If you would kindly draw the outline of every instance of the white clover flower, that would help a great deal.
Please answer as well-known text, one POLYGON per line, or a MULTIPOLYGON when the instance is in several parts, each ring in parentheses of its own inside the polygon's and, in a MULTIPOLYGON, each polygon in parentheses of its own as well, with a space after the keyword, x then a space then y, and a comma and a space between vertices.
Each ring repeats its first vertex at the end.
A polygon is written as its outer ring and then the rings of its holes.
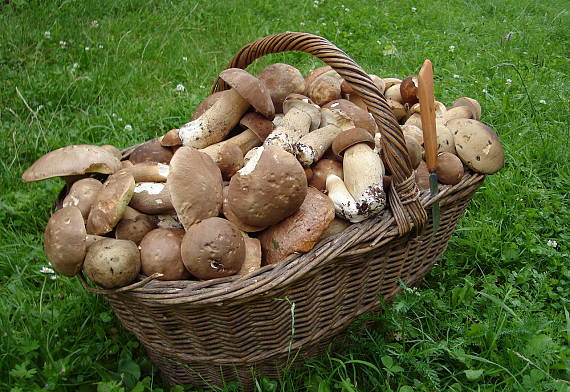
POLYGON ((199 88, 203 89, 206 88, 204 85, 199 85, 199 88))
POLYGON ((555 248, 559 245, 558 244, 556 241, 552 240, 548 240, 547 242, 547 246, 554 248, 555 248))
POLYGON ((511 85, 512 84, 512 80, 510 79, 506 79, 506 83, 507 85, 511 85))
POLYGON ((99 49, 103 49, 104 48, 103 44, 99 44, 98 47, 99 49))
POLYGON ((60 48, 64 49, 65 48, 67 47, 67 42, 62 40, 59 41, 60 48))
POLYGON ((175 89, 177 91, 182 92, 186 90, 184 85, 180 84, 178 84, 175 89))
POLYGON ((450 45, 452 46, 449 46, 448 50, 451 52, 454 52, 456 48, 454 45, 450 45))
POLYGON ((121 122, 124 120, 120 117, 119 117, 116 119, 120 122, 121 122))
POLYGON ((51 38, 51 32, 49 31, 45 31, 44 34, 44 38, 49 39, 51 38))
POLYGON ((184 56, 183 55, 182 60, 186 62, 187 60, 188 62, 188 57, 186 56, 184 56))
POLYGON ((303 26, 305 25, 305 22, 300 22, 300 25, 303 26))
POLYGON ((132 131, 133 129, 133 128, 130 124, 126 124, 124 127, 124 130, 127 131, 132 131))
POLYGON ((457 79, 461 78, 461 76, 457 74, 455 74, 454 73, 453 78, 457 79))
POLYGON ((92 20, 94 21, 91 21, 90 25, 92 28, 96 28, 99 27, 98 21, 96 20, 92 20))
POLYGON ((486 88, 482 89, 483 94, 484 93, 487 93, 488 92, 486 88))
POLYGON ((117 115, 116 113, 112 113, 112 115, 111 115, 114 119, 115 117, 116 119, 117 115))
POLYGON ((51 275, 49 278, 52 280, 56 280, 57 279, 57 275, 51 275))
POLYGON ((546 105, 548 103, 543 99, 542 99, 538 101, 540 102, 538 103, 546 105))
POLYGON ((84 49, 85 51, 89 51, 91 48, 88 46, 87 45, 84 49))
POLYGON ((417 10, 417 8, 415 7, 411 7, 411 10, 414 14, 417 10))
POLYGON ((46 267, 42 267, 39 272, 43 274, 54 274, 55 272, 52 268, 46 267))

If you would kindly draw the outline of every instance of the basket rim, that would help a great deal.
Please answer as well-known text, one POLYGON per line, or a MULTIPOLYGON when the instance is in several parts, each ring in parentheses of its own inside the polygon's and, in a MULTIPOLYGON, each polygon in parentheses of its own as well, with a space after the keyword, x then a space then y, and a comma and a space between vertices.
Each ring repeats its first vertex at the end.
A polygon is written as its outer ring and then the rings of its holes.
MULTIPOLYGON (((397 225, 391 211, 387 208, 381 213, 362 222, 353 224, 342 232, 318 242, 308 253, 296 253, 277 263, 264 266, 248 275, 238 275, 202 281, 189 280, 167 281, 158 280, 156 274, 149 277, 140 276, 138 281, 128 286, 116 289, 100 289, 90 286, 85 278, 80 275, 82 284, 87 291, 115 298, 125 296, 139 301, 164 305, 189 304, 203 305, 214 304, 221 305, 224 301, 237 300, 245 302, 259 296, 267 295, 268 291, 277 287, 283 287, 308 276, 311 272, 323 266, 350 248, 363 243, 370 243, 369 248, 374 249, 400 236, 397 225)), ((487 175, 466 171, 461 181, 455 185, 440 185, 438 195, 431 196, 429 190, 422 191, 420 198, 422 205, 427 209, 438 200, 442 206, 452 203, 455 198, 466 191, 470 192, 472 187, 478 187, 487 175)))

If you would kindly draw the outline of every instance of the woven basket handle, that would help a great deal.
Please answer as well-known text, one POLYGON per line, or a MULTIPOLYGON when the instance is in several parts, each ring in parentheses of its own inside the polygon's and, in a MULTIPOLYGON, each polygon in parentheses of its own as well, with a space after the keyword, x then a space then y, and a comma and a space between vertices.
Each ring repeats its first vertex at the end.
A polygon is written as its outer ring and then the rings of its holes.
MULTIPOLYGON (((261 38, 241 48, 237 54, 231 60, 227 68, 245 68, 255 60, 267 54, 290 51, 301 51, 313 55, 334 69, 352 87, 354 91, 365 103, 377 123, 382 136, 386 163, 392 173, 392 183, 388 200, 397 224, 400 235, 406 234, 414 227, 419 232, 427 220, 427 214, 419 200, 419 190, 414 179, 414 175, 403 135, 400 127, 384 96, 373 83, 366 72, 346 54, 326 39, 312 34, 292 32, 275 34, 261 38)), ((213 92, 221 91, 229 88, 219 77, 214 84, 213 92)))

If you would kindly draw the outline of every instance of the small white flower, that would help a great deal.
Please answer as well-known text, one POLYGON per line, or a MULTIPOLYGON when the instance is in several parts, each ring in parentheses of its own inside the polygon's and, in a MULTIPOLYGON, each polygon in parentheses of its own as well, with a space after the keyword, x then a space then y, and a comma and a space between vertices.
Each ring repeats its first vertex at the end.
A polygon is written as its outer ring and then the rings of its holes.
POLYGON ((548 103, 543 99, 542 99, 538 101, 540 102, 538 103, 546 105, 548 103))
POLYGON ((103 49, 104 48, 103 44, 99 44, 98 47, 99 49, 103 49))
POLYGON ((417 8, 416 7, 412 7, 411 10, 414 14, 417 10, 417 8))
POLYGON ((133 129, 133 128, 130 124, 126 124, 124 127, 124 130, 127 131, 132 131, 133 129))
POLYGON ((506 79, 506 83, 507 85, 511 85, 512 84, 512 80, 510 79, 506 79))
POLYGON ((488 92, 486 88, 485 87, 482 91, 483 93, 487 93, 488 92))
POLYGON ((97 20, 93 20, 90 25, 92 28, 96 28, 99 27, 98 21, 97 20))
POLYGON ((348 8, 343 9, 346 11, 344 12, 348 12, 351 10, 348 8))
POLYGON ((51 275, 49 278, 52 280, 56 280, 57 279, 57 275, 51 275))
POLYGON ((461 76, 457 74, 455 74, 454 73, 453 78, 457 79, 461 78, 461 76))
POLYGON ((523 51, 523 54, 527 55, 529 53, 527 51, 523 51))
POLYGON ((175 89, 177 91, 182 92, 186 90, 184 86, 185 85, 179 84, 178 84, 175 89))
POLYGON ((322 22, 322 24, 321 22, 322 26, 326 26, 326 22, 322 22))
POLYGON ((55 272, 52 268, 46 267, 42 267, 39 272, 43 274, 54 274, 55 272))
POLYGON ((124 120, 120 117, 119 117, 116 119, 120 122, 121 122, 124 120))
POLYGON ((450 45, 452 46, 448 46, 450 47, 448 48, 450 52, 454 52, 456 48, 454 45, 450 45))
POLYGON ((376 43, 380 45, 381 45, 381 41, 379 40, 377 40, 376 43))
POLYGON ((85 51, 89 51, 91 48, 88 46, 87 45, 84 49, 85 51))
POLYGON ((200 85, 199 88, 203 89, 206 88, 204 85, 200 85))
POLYGON ((555 248, 559 245, 558 244, 556 241, 552 240, 548 240, 547 242, 547 246, 555 248))
POLYGON ((183 55, 182 60, 186 62, 187 60, 188 62, 188 57, 186 56, 184 56, 183 55))
POLYGON ((65 48, 67 47, 67 42, 62 40, 60 41, 59 42, 60 48, 64 49, 65 48))
POLYGON ((45 31, 44 34, 44 38, 49 39, 51 38, 51 32, 49 31, 45 31))
POLYGON ((111 115, 114 119, 115 117, 116 119, 117 115, 116 113, 112 113, 112 115, 111 115))
POLYGON ((300 25, 303 26, 305 25, 305 22, 300 22, 300 25))

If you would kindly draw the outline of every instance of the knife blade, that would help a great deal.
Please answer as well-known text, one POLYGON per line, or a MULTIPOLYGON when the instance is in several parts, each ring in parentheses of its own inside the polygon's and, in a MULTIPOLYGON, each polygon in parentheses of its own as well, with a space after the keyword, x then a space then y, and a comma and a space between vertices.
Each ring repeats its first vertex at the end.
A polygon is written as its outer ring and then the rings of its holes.
MULTIPOLYGON (((425 60, 418 74, 418 95, 420 106, 420 112, 424 141, 425 154, 426 162, 429 173, 430 194, 432 197, 438 195, 438 183, 436 171, 437 153, 437 141, 435 115, 435 107, 434 88, 432 64, 430 60, 425 60)), ((432 219, 434 232, 439 227, 440 221, 440 210, 439 201, 435 201, 432 206, 432 219)))

